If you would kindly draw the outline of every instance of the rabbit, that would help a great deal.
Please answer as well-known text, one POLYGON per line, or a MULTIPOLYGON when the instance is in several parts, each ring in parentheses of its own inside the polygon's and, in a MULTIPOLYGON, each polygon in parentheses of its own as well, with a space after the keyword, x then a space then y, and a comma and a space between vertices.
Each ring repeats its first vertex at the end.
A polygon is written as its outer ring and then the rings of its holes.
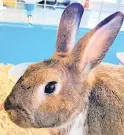
POLYGON ((107 63, 102 63, 102 61, 115 39, 122 25, 124 19, 124 15, 119 11, 113 14, 106 18, 98 24, 95 28, 90 31, 75 44, 75 38, 77 34, 81 19, 84 9, 82 5, 78 3, 72 3, 65 9, 61 17, 58 32, 56 46, 56 51, 50 59, 35 63, 28 66, 25 72, 21 75, 19 79, 6 99, 4 103, 4 107, 10 118, 14 123, 23 128, 48 128, 51 135, 124 135, 124 70, 124 66, 120 65, 115 65, 107 63))

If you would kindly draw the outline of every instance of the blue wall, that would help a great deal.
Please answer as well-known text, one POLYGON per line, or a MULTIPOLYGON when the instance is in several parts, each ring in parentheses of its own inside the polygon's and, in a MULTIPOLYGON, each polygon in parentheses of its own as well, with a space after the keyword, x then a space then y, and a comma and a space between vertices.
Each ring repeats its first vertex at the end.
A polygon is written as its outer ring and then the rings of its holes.
MULTIPOLYGON (((56 37, 57 33, 57 27, 53 26, 48 26, 38 25, 30 26, 27 24, 7 23, 0 23, 0 63, 9 63, 16 64, 26 62, 34 62, 43 60, 48 58, 51 57, 55 50, 56 37)), ((116 64, 118 63, 118 61, 116 57, 116 52, 120 52, 124 51, 124 32, 120 32, 113 45, 109 51, 107 55, 104 60, 106 62, 108 62, 116 64)), ((89 29, 83 29, 81 28, 78 33, 76 41, 82 37, 85 33, 89 31, 89 29)))

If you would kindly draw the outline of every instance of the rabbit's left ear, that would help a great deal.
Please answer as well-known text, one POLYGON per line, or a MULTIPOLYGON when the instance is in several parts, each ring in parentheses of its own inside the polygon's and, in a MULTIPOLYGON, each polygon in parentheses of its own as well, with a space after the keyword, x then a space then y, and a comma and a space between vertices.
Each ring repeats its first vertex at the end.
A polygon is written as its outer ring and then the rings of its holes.
POLYGON ((72 4, 71 4, 66 8, 61 17, 60 23, 59 26, 57 39, 56 48, 56 52, 65 53, 66 53, 70 52, 74 45, 75 39, 79 26, 81 19, 84 9, 82 5, 78 3, 74 3, 72 4))
POLYGON ((70 57, 72 64, 73 65, 78 69, 81 71, 85 69, 88 65, 88 69, 91 69, 103 60, 104 57, 109 48, 112 44, 118 33, 120 29, 124 19, 124 15, 120 12, 117 12, 108 17, 99 24, 92 30, 81 39, 73 49, 71 53, 70 52, 70 57))

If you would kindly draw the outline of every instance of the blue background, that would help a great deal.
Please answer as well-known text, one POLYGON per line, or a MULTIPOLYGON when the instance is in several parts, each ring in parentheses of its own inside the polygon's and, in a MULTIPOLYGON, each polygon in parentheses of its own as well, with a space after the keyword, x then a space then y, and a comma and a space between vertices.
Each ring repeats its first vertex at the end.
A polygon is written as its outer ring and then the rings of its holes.
MULTIPOLYGON (((58 27, 54 26, 36 25, 30 26, 27 24, 12 23, 8 23, 2 22, 4 23, 0 23, 0 63, 3 63, 8 64, 6 63, 17 64, 27 62, 35 62, 50 58, 55 51, 56 38, 57 34, 57 28, 58 27)), ((110 62, 108 63, 118 64, 118 61, 116 57, 116 52, 124 52, 124 32, 120 32, 117 37, 109 51, 104 59, 104 62, 110 62)), ((87 33, 90 29, 80 28, 77 36, 76 41, 78 41, 83 35, 87 33)))

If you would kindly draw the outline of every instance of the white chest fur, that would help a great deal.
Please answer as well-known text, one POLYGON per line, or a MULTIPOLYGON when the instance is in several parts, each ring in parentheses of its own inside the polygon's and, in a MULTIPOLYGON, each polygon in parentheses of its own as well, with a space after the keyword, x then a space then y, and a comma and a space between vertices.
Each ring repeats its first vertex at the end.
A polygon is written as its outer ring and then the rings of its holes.
POLYGON ((85 124, 86 116, 85 112, 84 114, 81 113, 75 120, 70 131, 68 135, 86 135, 86 127, 84 126, 85 124))
POLYGON ((85 123, 86 121, 87 115, 87 111, 84 112, 79 114, 75 120, 71 121, 70 122, 60 126, 60 127, 57 128, 58 132, 57 130, 57 134, 56 134, 56 130, 55 129, 55 133, 53 129, 53 134, 52 135, 61 135, 59 134, 64 135, 88 135, 87 132, 88 131, 87 128, 87 124, 85 123))

